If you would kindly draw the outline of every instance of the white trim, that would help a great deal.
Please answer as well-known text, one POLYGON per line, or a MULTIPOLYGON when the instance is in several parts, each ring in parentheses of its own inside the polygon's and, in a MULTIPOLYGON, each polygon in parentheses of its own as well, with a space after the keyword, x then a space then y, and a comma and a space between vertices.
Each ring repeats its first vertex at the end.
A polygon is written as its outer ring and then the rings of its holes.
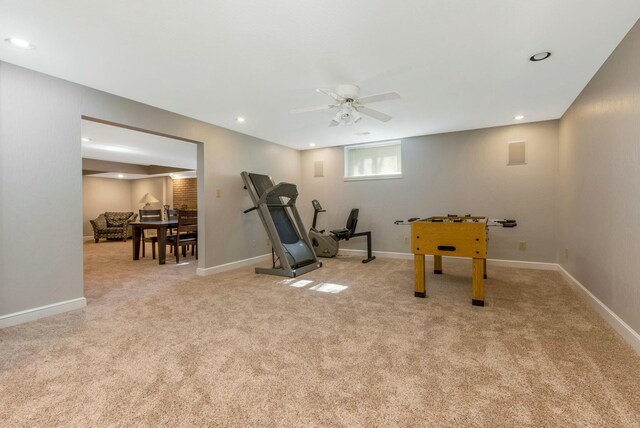
POLYGON ((271 259, 271 253, 262 255, 250 258, 228 263, 220 265, 207 268, 197 268, 196 275, 202 276, 206 276, 224 272, 242 267, 247 266, 253 265, 261 262, 266 261, 271 259))
POLYGON ((565 280, 569 283, 571 287, 581 295, 598 313, 627 343, 633 347, 636 352, 640 354, 640 335, 627 324, 607 306, 594 295, 583 285, 559 264, 558 271, 565 280))
MULTIPOLYGON (((409 253, 394 252, 378 251, 372 251, 372 255, 377 257, 384 258, 402 259, 413 260, 413 254, 409 253)), ((352 249, 339 249, 339 255, 345 255, 364 256, 368 253, 366 250, 352 249)))
POLYGON ((0 316, 0 328, 4 328, 36 320, 42 318, 70 311, 84 308, 87 305, 85 296, 84 297, 74 299, 55 303, 0 316))
POLYGON ((93 240, 95 239, 93 235, 89 235, 87 236, 83 236, 83 242, 93 240))
POLYGON ((366 148, 384 147, 389 146, 401 145, 402 139, 392 139, 394 140, 389 140, 373 142, 363 143, 352 144, 344 146, 345 148, 349 148, 349 150, 354 150, 366 148))
POLYGON ((513 260, 487 259, 487 260, 488 265, 494 267, 506 267, 526 269, 543 270, 557 271, 558 265, 556 263, 523 261, 513 260))
MULTIPOLYGON (((488 266, 495 267, 505 267, 540 270, 557 270, 558 265, 554 263, 521 261, 511 260, 491 259, 487 259, 488 266)), ((377 257, 384 258, 388 258, 412 260, 414 255, 411 253, 389 252, 381 251, 373 251, 372 254, 377 257)), ((366 250, 350 249, 340 249, 338 254, 349 255, 357 255, 362 256, 366 255, 366 250)), ((452 262, 468 262, 469 258, 444 256, 443 259, 452 262)), ((432 260, 434 256, 426 255, 425 260, 432 260)))
POLYGON ((398 179, 404 178, 402 173, 394 173, 392 174, 383 174, 373 175, 351 176, 344 176, 342 181, 354 181, 375 180, 398 179))

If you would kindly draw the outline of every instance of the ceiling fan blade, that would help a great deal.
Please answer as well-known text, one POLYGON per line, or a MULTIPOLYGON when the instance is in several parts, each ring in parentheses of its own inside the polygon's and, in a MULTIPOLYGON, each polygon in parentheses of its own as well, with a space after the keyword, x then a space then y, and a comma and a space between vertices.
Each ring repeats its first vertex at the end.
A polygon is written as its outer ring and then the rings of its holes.
POLYGON ((301 113, 317 111, 321 110, 330 109, 336 107, 336 105, 318 105, 320 106, 315 106, 303 108, 295 109, 291 110, 291 113, 301 113))
POLYGON ((335 101, 342 102, 345 100, 344 97, 343 97, 336 93, 330 90, 318 88, 317 87, 316 91, 327 95, 334 99, 335 101))
POLYGON ((386 114, 379 111, 375 110, 365 107, 358 107, 357 110, 361 113, 376 119, 383 122, 387 122, 392 119, 392 117, 386 114))
POLYGON ((402 98, 398 93, 394 92, 388 92, 386 93, 379 94, 368 96, 362 97, 357 99, 357 102, 361 104, 367 104, 377 102, 393 100, 402 98))

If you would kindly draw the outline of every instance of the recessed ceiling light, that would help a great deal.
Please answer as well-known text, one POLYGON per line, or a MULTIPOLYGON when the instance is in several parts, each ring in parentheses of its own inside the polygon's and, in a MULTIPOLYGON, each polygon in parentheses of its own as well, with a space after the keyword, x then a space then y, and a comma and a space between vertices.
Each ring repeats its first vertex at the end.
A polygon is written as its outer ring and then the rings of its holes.
POLYGON ((9 39, 5 39, 5 41, 16 47, 23 49, 31 49, 35 47, 32 45, 27 41, 23 39, 17 38, 7 38, 9 39))
POLYGON ((310 147, 314 147, 317 145, 313 142, 310 142, 309 145, 310 147))
POLYGON ((520 120, 524 119, 525 116, 523 115, 518 115, 513 118, 516 120, 520 120))
POLYGON ((82 137, 81 140, 85 142, 89 142, 93 140, 92 139, 87 137, 82 137))
POLYGON ((544 60, 550 57, 551 56, 551 52, 550 52, 546 51, 548 52, 543 52, 537 53, 533 55, 529 58, 531 62, 536 62, 544 60))
POLYGON ((236 121, 241 123, 244 122, 245 122, 245 118, 243 117, 236 117, 235 119, 236 121))
POLYGON ((122 179, 123 177, 124 179, 124 175, 122 174, 118 174, 118 178, 122 179))

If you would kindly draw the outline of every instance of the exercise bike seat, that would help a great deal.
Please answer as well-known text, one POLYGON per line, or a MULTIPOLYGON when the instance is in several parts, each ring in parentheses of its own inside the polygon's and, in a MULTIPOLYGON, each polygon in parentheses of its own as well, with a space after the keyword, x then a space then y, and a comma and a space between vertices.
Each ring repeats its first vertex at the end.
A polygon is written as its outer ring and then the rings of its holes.
POLYGON ((331 230, 330 233, 340 240, 345 240, 351 237, 351 233, 350 229, 343 229, 331 230))
POLYGON ((331 234, 332 234, 339 240, 347 240, 352 237, 355 233, 358 219, 359 209, 353 208, 351 211, 347 221, 346 227, 342 229, 330 230, 331 234))

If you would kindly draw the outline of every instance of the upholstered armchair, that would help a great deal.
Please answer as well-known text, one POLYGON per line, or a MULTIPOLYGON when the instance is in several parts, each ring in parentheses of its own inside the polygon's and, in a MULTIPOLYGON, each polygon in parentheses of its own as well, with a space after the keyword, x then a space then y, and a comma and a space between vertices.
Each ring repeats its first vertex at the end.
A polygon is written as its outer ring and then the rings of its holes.
POLYGON ((126 241, 132 234, 132 230, 130 223, 136 220, 138 215, 131 212, 106 212, 101 214, 95 219, 90 221, 94 231, 94 238, 96 243, 98 243, 100 238, 105 238, 109 240, 120 239, 126 241))

